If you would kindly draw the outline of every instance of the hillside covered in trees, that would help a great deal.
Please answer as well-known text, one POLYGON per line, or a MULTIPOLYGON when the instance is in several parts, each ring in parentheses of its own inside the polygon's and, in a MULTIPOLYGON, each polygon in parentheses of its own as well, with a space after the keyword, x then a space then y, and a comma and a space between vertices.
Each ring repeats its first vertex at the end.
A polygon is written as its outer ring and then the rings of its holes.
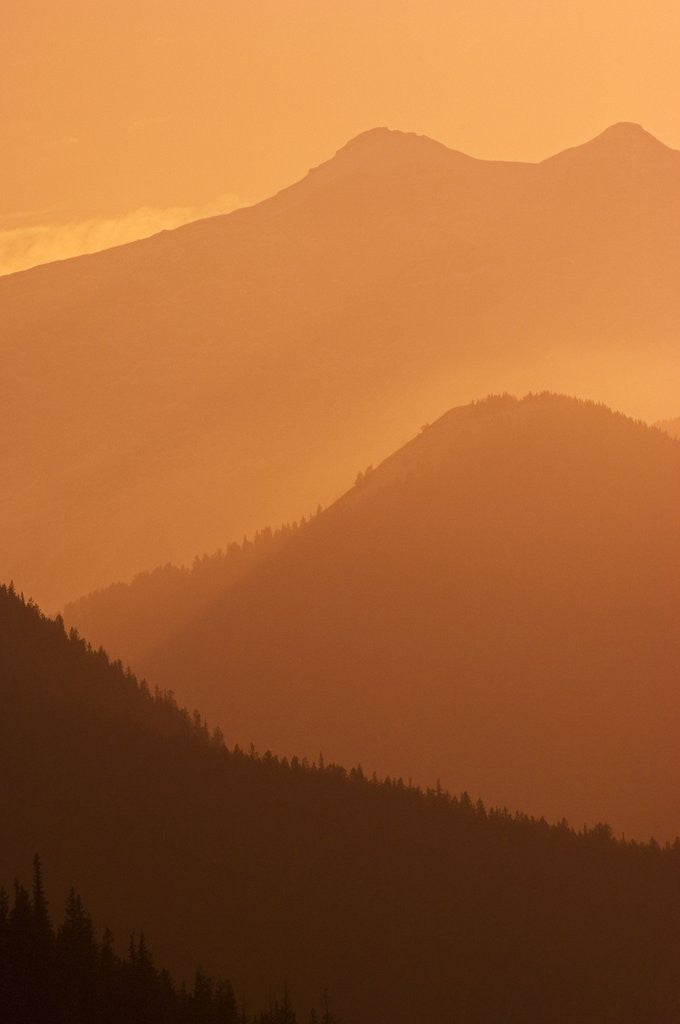
POLYGON ((197 962, 208 975, 230 977, 238 996, 250 1006, 261 1005, 287 982, 295 1006, 310 1006, 328 989, 333 1013, 350 1024, 411 1024, 415 1020, 488 1024, 666 1024, 680 1015, 680 848, 616 841, 605 826, 582 831, 489 809, 435 789, 424 792, 396 780, 371 780, 361 771, 228 750, 197 716, 186 715, 163 693, 152 694, 133 676, 4 587, 0 591, 0 776, 13 782, 0 788, 0 820, 5 826, 0 847, 0 877, 8 878, 39 849, 49 867, 51 888, 86 892, 97 921, 106 922, 118 937, 141 931, 177 981, 193 978, 197 962))
POLYGON ((199 618, 210 606, 214 599, 244 577, 290 538, 302 524, 292 523, 274 530, 267 528, 258 531, 252 539, 244 538, 242 543, 231 542, 225 550, 194 558, 191 568, 169 564, 137 575, 130 583, 119 582, 69 604, 63 610, 67 624, 76 625, 79 632, 98 646, 103 646, 126 664, 135 665, 142 664, 146 654, 170 640, 177 631, 185 626, 188 617, 199 618))
POLYGON ((136 671, 202 709, 233 743, 315 758, 320 750, 330 759, 390 774, 480 795, 494 803, 580 824, 609 819, 616 830, 639 837, 673 838, 680 831, 677 682, 680 672, 677 624, 680 619, 680 444, 665 434, 591 403, 543 393, 520 400, 505 396, 452 410, 373 471, 360 475, 354 488, 221 590, 198 602, 199 575, 176 598, 168 640, 144 646, 142 622, 158 637, 160 600, 147 601, 144 582, 103 592, 68 609, 68 616, 89 638, 131 661, 136 671))
MULTIPOLYGON (((298 1024, 285 990, 281 999, 271 999, 269 1008, 252 1018, 239 1006, 229 982, 215 982, 197 970, 191 986, 176 986, 166 970, 157 968, 144 936, 130 935, 126 957, 117 954, 112 933, 107 928, 100 939, 79 894, 70 889, 61 923, 54 926, 39 858, 35 856, 32 890, 15 880, 12 901, 0 887, 0 1019, 7 1024, 298 1024)), ((334 1024, 326 1003, 321 1015, 312 1010, 308 1024, 334 1024)))
POLYGON ((654 426, 662 430, 674 437, 680 437, 680 417, 657 421, 654 426))

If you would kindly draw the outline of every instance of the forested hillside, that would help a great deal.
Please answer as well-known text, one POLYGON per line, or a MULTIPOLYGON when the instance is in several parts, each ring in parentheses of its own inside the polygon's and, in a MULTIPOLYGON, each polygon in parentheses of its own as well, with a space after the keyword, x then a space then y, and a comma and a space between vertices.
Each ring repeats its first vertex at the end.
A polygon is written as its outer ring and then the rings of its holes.
MULTIPOLYGON (((15 880, 12 900, 0 887, 0 1018, 7 1024, 199 1024, 298 1024, 285 990, 279 999, 271 999, 268 1009, 252 1017, 238 1004, 232 986, 226 981, 215 982, 198 970, 191 986, 177 986, 166 970, 157 967, 144 935, 130 935, 125 957, 116 950, 112 933, 107 928, 100 939, 81 898, 73 888, 69 892, 61 922, 55 927, 39 858, 35 856, 32 890, 15 880)), ((309 1024, 334 1024, 325 999, 321 1017, 312 1011, 309 1024)))
POLYGON ((97 921, 106 922, 119 937, 142 931, 158 957, 176 976, 193 978, 197 960, 207 974, 229 976, 240 998, 257 1007, 287 982, 295 1006, 311 1006, 327 988, 333 1012, 350 1024, 474 1021, 480 1024, 574 1024, 666 1024, 680 1015, 680 849, 616 841, 605 826, 577 833, 568 828, 488 809, 437 790, 424 793, 397 781, 372 781, 361 771, 230 751, 194 717, 183 714, 162 694, 151 695, 130 675, 4 588, 0 592, 0 776, 13 782, 0 788, 0 819, 5 825, 0 851, 0 877, 8 878, 39 849, 49 867, 51 889, 84 891, 97 921))
POLYGON ((80 633, 97 646, 103 646, 126 664, 141 665, 146 654, 166 642, 192 618, 198 618, 219 594, 230 588, 292 536, 302 524, 293 523, 274 530, 266 528, 257 532, 252 540, 245 538, 241 544, 233 542, 225 550, 195 558, 190 568, 168 564, 138 575, 129 583, 116 583, 67 605, 63 614, 68 625, 76 625, 80 633))
POLYGON ((680 417, 657 421, 655 426, 665 431, 675 437, 680 437, 680 417))
POLYGON ((590 403, 548 394, 517 399, 500 397, 449 412, 372 472, 362 474, 354 488, 201 610, 188 599, 183 608, 184 624, 164 643, 141 650, 137 637, 148 617, 141 587, 133 585, 110 614, 104 595, 81 605, 73 620, 118 654, 133 655, 135 670, 201 708, 224 729, 229 741, 315 758, 320 749, 329 758, 415 779, 473 793, 497 803, 581 825, 605 818, 626 834, 672 838, 680 832, 677 681, 680 671, 677 624, 680 619, 680 444, 665 434, 590 403), (122 624, 128 599, 135 618, 125 637, 122 624))

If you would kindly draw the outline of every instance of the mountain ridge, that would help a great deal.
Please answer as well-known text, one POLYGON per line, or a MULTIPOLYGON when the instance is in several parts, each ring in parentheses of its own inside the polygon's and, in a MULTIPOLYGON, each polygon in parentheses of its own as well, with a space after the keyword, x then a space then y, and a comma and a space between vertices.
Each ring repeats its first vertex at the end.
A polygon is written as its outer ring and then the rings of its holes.
POLYGON ((477 157, 449 146, 425 134, 382 126, 367 129, 352 137, 329 158, 314 166, 299 180, 256 202, 226 213, 203 217, 177 227, 161 230, 150 236, 105 249, 53 261, 1 276, 0 279, 39 270, 42 267, 80 260, 88 260, 109 251, 138 246, 156 239, 186 232, 198 225, 210 222, 219 223, 266 204, 318 174, 342 164, 346 159, 361 151, 374 153, 385 149, 385 142, 389 147, 388 152, 401 155, 436 154, 441 157, 443 166, 467 164, 525 168, 542 166, 556 161, 568 154, 574 154, 605 147, 609 150, 611 142, 624 155, 629 155, 643 144, 652 149, 680 155, 680 151, 668 146, 637 123, 623 121, 614 123, 592 138, 535 161, 508 160, 477 157))
POLYGON ((374 144, 365 140, 296 184, 255 206, 116 249, 0 279, 6 431, 0 442, 0 464, 15 484, 0 518, 0 561, 8 575, 52 610, 80 594, 153 564, 180 561, 255 530, 261 523, 292 521, 346 489, 360 467, 393 450, 437 411, 488 391, 562 391, 596 398, 650 420, 674 411, 680 360, 676 341, 680 327, 680 178, 663 158, 622 169, 619 162, 572 156, 556 164, 523 165, 476 161, 417 138, 378 134, 378 149, 418 151, 418 160, 392 161, 390 173, 380 172, 381 161, 350 156, 374 144), (199 515, 193 495, 202 494, 199 515))
POLYGON ((680 503, 680 448, 676 439, 597 404, 542 393, 519 400, 507 396, 453 410, 373 469, 360 473, 353 488, 232 581, 195 606, 188 585, 173 598, 173 630, 160 637, 155 623, 164 605, 162 576, 147 588, 124 587, 68 607, 66 618, 156 683, 205 708, 235 742, 313 756, 318 746, 332 760, 361 761, 366 769, 487 795, 494 803, 588 823, 606 815, 625 834, 668 836, 680 831, 672 801, 674 712, 671 697, 677 664, 674 617, 680 609, 679 548, 675 509, 680 503), (133 645, 138 621, 145 621, 149 639, 146 649, 133 645), (188 665, 199 667, 200 686, 192 686, 188 665), (656 766, 665 756, 667 768, 660 777, 656 766))

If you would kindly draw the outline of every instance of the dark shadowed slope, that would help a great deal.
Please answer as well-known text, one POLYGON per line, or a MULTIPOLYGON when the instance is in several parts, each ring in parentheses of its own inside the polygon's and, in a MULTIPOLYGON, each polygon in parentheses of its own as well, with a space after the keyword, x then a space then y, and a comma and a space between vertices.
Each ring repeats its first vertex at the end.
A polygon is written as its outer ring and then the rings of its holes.
POLYGON ((0 777, 12 784, 0 786, 0 877, 7 878, 38 847, 50 868, 51 886, 84 890, 97 920, 108 921, 120 937, 141 926, 160 961, 180 974, 193 971, 197 958, 210 974, 229 972, 237 992, 258 1006, 267 987, 287 981, 296 1006, 310 1005, 327 985, 333 1010, 348 1024, 472 1021, 482 1024, 665 1024, 680 1017, 680 857, 678 850, 614 842, 605 827, 577 836, 567 828, 493 813, 436 792, 424 795, 399 784, 371 783, 361 774, 233 754, 161 697, 151 698, 134 680, 9 593, 0 588, 0 777))
MULTIPOLYGON (((676 795, 680 780, 678 680, 680 676, 680 445, 669 436, 600 407, 551 394, 517 399, 506 397, 452 410, 385 462, 206 608, 186 600, 183 627, 154 650, 134 647, 136 669, 202 708, 225 728, 232 742, 333 758, 470 791, 498 803, 580 823, 606 818, 618 829, 640 836, 680 833, 676 795)), ((135 585, 112 610, 102 594, 70 610, 97 642, 120 643, 120 654, 134 653, 122 616, 129 600, 138 631, 156 615, 135 585)))
POLYGON ((438 409, 493 390, 555 389, 595 397, 642 416, 673 411, 680 367, 677 340, 680 324, 680 156, 634 125, 618 125, 588 143, 537 165, 485 162, 451 151, 427 138, 381 129, 364 133, 295 185, 262 204, 102 253, 54 264, 0 279, 4 423, 0 445, 2 472, 12 484, 0 518, 1 571, 50 607, 150 565, 185 559, 269 523, 298 518, 347 487, 361 466, 395 448, 438 409))

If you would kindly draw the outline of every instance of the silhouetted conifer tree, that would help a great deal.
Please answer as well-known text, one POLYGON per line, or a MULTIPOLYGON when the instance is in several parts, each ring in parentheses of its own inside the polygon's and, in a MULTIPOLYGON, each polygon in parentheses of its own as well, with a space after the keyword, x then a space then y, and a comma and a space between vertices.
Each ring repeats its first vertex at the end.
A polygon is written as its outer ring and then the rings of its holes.
POLYGON ((297 1019, 290 1004, 287 988, 281 1001, 275 1001, 267 1011, 252 1019, 239 1010, 231 983, 213 980, 197 970, 192 989, 176 988, 168 972, 157 968, 144 935, 130 937, 126 959, 116 953, 111 932, 107 929, 98 943, 92 922, 79 895, 72 888, 67 897, 63 919, 56 932, 51 924, 40 861, 36 856, 31 893, 16 881, 12 903, 0 888, 0 1023, 5 1024, 296 1024, 297 1019))

